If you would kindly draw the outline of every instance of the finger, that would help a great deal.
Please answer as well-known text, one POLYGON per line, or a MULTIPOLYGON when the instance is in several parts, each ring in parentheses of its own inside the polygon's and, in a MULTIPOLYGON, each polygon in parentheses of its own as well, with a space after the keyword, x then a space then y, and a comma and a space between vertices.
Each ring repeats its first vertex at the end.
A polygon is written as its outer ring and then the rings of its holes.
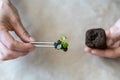
POLYGON ((120 19, 116 21, 118 22, 115 23, 115 26, 120 27, 120 19))
POLYGON ((3 56, 1 53, 0 56, 0 60, 4 61, 14 59, 18 58, 19 57, 13 56, 3 56))
POLYGON ((25 54, 27 53, 16 52, 12 52, 14 53, 8 53, 12 55, 9 55, 3 56, 3 54, 0 54, 0 60, 4 60, 2 61, 8 60, 15 59, 19 57, 27 55, 29 53, 25 54))
POLYGON ((26 52, 12 51, 10 50, 1 43, 0 44, 0 51, 1 51, 0 55, 0 59, 3 60, 8 60, 17 58, 21 56, 23 56, 29 53, 27 52, 26 52))
POLYGON ((120 46, 120 41, 116 41, 111 47, 111 48, 115 48, 120 46))
MULTIPOLYGON (((20 56, 1 56, 0 60, 4 61, 9 60, 15 59, 19 57, 20 56)), ((1 55, 1 54, 0 53, 0 55, 1 55)))
POLYGON ((1 36, 0 34, 0 40, 8 49, 13 50, 26 52, 27 51, 31 51, 35 48, 34 47, 33 45, 29 43, 25 43, 19 42, 15 40, 14 39, 8 32, 9 31, 0 31, 1 36))
POLYGON ((36 41, 34 39, 30 37, 29 33, 27 32, 23 26, 23 25, 20 19, 19 14, 17 10, 12 4, 11 2, 8 2, 12 5, 8 7, 10 7, 9 11, 10 9, 10 14, 9 12, 10 18, 9 16, 11 24, 16 34, 20 37, 22 41, 27 42, 36 41))
POLYGON ((91 53, 98 56, 109 58, 116 58, 120 56, 119 53, 120 55, 120 48, 115 48, 111 49, 101 50, 96 49, 92 50, 91 53))
POLYGON ((8 60, 13 58, 14 54, 10 55, 12 54, 7 53, 8 51, 6 47, 0 42, 0 60, 4 60, 2 61, 8 60))
POLYGON ((110 39, 114 40, 112 41, 115 42, 117 41, 120 40, 120 27, 114 26, 112 27, 111 27, 109 31, 110 31, 110 39))
POLYGON ((119 38, 119 28, 115 26, 114 26, 110 28, 110 38, 111 38, 115 41, 117 41, 119 38), (118 39, 117 40, 117 38, 118 38, 118 39))
POLYGON ((84 50, 86 52, 92 53, 91 52, 92 49, 86 46, 84 50))
POLYGON ((108 30, 105 31, 106 37, 108 40, 110 37, 110 31, 108 30))
MULTIPOLYGON (((13 15, 12 14, 13 18, 12 16, 11 18, 13 25, 15 33, 19 36, 22 41, 27 42, 32 42, 36 40, 32 38, 23 26, 23 25, 19 17, 19 14, 15 15, 17 16, 13 15)), ((13 12, 13 14, 14 14, 14 13, 13 12)))
POLYGON ((28 52, 22 52, 10 51, 13 53, 7 53, 9 54, 5 53, 6 55, 5 57, 4 53, 0 53, 0 60, 6 60, 15 59, 19 57, 24 56, 28 54, 28 52))
POLYGON ((110 38, 110 32, 111 31, 107 30, 104 32, 106 33, 106 37, 107 47, 112 47, 110 46, 114 43, 113 42, 110 38))
POLYGON ((18 22, 16 27, 14 29, 15 33, 19 36, 22 41, 27 42, 34 42, 35 40, 36 39, 32 38, 23 26, 20 22, 18 22))

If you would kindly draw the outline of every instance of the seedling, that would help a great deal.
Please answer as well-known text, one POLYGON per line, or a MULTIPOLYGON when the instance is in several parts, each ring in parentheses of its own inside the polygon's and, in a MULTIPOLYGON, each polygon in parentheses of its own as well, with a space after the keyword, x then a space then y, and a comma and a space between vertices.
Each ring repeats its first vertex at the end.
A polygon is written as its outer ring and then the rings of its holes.
POLYGON ((68 49, 69 44, 66 42, 67 37, 65 36, 61 36, 59 40, 58 41, 54 43, 54 45, 56 49, 60 50, 60 49, 66 52, 68 49))

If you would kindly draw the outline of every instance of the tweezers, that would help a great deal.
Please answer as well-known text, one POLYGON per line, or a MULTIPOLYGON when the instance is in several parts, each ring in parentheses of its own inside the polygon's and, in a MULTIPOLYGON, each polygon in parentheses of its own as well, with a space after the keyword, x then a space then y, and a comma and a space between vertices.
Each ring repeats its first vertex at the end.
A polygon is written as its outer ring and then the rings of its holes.
POLYGON ((41 47, 46 48, 54 48, 54 42, 31 42, 31 44, 37 47, 43 48, 41 47))

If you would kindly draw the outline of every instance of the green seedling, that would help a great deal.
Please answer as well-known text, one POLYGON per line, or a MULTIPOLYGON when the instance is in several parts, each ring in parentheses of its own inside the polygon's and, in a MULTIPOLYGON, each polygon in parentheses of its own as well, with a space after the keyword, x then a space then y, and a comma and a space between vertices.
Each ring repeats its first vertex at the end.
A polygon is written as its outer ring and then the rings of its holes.
POLYGON ((61 35, 60 40, 64 42, 67 38, 66 36, 62 36, 61 35))
POLYGON ((62 45, 60 43, 58 46, 57 44, 57 49, 61 49, 62 47, 62 45))
POLYGON ((67 42, 63 42, 62 44, 63 48, 68 48, 68 46, 69 46, 67 42))
POLYGON ((66 42, 67 37, 65 36, 60 36, 60 40, 59 40, 53 44, 55 45, 55 48, 59 50, 60 49, 66 52, 68 49, 69 44, 66 42))

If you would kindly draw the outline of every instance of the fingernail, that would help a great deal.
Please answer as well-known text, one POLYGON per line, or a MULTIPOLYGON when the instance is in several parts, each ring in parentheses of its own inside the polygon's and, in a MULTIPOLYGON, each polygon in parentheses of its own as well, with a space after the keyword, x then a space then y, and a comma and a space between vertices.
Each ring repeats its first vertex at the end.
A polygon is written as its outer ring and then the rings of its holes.
POLYGON ((32 37, 29 38, 31 42, 35 41, 36 40, 32 37))

